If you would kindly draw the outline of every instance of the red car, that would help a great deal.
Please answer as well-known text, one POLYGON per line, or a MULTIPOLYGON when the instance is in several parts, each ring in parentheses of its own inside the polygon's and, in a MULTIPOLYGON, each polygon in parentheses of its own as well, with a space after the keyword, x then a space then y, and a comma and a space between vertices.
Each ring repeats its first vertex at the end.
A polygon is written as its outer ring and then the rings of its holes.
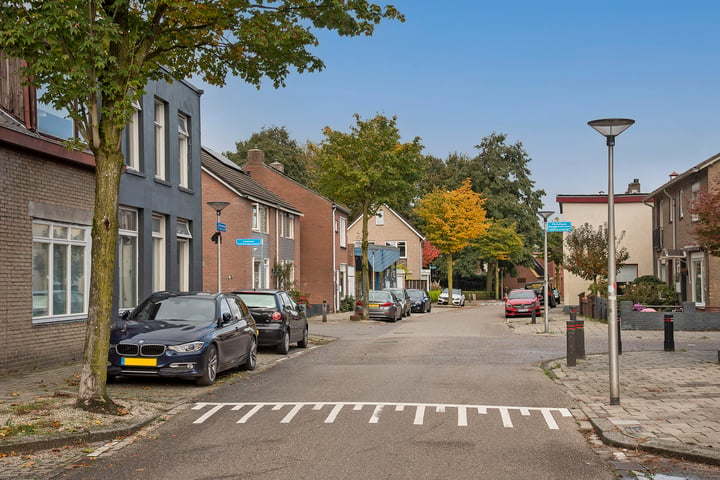
POLYGON ((539 299, 535 291, 530 289, 516 289, 510 291, 507 297, 504 298, 505 304, 505 318, 526 315, 532 315, 532 310, 534 307, 536 315, 540 316, 540 304, 539 299))

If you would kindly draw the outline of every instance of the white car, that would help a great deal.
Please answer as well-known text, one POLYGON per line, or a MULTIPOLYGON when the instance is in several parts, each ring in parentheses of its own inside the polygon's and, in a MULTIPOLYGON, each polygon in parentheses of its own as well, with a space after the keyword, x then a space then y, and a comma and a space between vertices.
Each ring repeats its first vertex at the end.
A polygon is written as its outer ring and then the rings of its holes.
MULTIPOLYGON (((453 288, 452 304, 458 306, 464 306, 465 302, 465 298, 463 293, 461 289, 457 289, 453 288)), ((438 305, 448 304, 448 289, 445 287, 439 296, 438 301, 438 305)))

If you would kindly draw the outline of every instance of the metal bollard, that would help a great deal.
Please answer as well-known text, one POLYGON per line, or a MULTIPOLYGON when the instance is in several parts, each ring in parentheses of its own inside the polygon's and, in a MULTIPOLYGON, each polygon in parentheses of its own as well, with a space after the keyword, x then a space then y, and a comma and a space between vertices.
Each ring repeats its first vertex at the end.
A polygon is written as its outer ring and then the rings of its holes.
POLYGON ((576 353, 577 358, 583 360, 586 358, 585 349, 584 326, 584 320, 576 320, 575 323, 576 353))
POLYGON ((674 327, 673 314, 669 313, 664 315, 664 351, 675 351, 674 336, 674 327))
POLYGON ((567 366, 572 367, 576 366, 576 350, 575 327, 575 321, 567 321, 566 323, 567 339, 566 337, 567 355, 567 366))
POLYGON ((328 305, 326 300, 323 300, 322 305, 322 322, 327 322, 327 317, 328 305))
POLYGON ((536 324, 536 308, 534 304, 532 305, 531 306, 531 322, 532 324, 536 324))

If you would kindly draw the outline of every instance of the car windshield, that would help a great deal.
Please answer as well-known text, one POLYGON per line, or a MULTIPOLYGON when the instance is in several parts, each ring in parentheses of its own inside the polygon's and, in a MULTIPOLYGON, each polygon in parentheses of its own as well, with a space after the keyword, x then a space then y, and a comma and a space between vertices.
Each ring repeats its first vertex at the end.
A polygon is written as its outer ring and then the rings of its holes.
POLYGON ((246 304, 248 308, 267 308, 272 309, 276 308, 276 303, 274 294, 252 293, 239 293, 239 295, 246 304))
POLYGON ((369 294, 369 301, 372 302, 386 302, 391 301, 391 296, 389 292, 377 291, 370 291, 369 294))
POLYGON ((408 293, 411 299, 416 300, 414 299, 421 300, 424 298, 423 292, 420 290, 408 290, 408 293))
POLYGON ((402 298, 404 297, 403 290, 401 289, 386 289, 386 291, 394 293, 398 298, 402 298))
POLYGON ((172 320, 198 322, 214 321, 215 317, 215 302, 213 298, 186 297, 180 296, 178 297, 170 297, 159 299, 148 299, 142 304, 131 314, 130 319, 139 321, 162 320, 172 320))
POLYGON ((513 290, 515 291, 511 291, 508 297, 510 299, 532 299, 536 298, 536 295, 534 291, 530 290, 513 290))

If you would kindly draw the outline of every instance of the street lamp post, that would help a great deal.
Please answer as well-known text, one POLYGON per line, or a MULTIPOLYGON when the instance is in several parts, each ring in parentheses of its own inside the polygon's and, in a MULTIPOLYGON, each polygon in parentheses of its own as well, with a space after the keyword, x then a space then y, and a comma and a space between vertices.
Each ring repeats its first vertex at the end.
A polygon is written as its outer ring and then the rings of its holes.
POLYGON ((544 267, 543 265, 544 274, 543 293, 544 295, 543 299, 544 309, 544 332, 549 333, 548 292, 548 259, 547 236, 547 229, 548 219, 555 211, 539 211, 538 213, 543 219, 544 254, 544 267))
POLYGON ((618 321, 617 315, 616 256, 614 210, 614 153, 615 137, 635 123, 633 119, 618 118, 592 120, 587 124, 606 137, 606 144, 608 148, 608 225, 607 229, 608 235, 608 332, 609 366, 610 405, 620 405, 619 388, 619 372, 618 321))
POLYGON ((207 202, 207 205, 214 209, 216 212, 216 232, 215 237, 217 245, 217 289, 218 293, 222 291, 222 282, 221 259, 221 247, 222 239, 221 234, 218 227, 219 227, 221 211, 229 205, 229 202, 223 202, 220 201, 216 202, 207 202))

